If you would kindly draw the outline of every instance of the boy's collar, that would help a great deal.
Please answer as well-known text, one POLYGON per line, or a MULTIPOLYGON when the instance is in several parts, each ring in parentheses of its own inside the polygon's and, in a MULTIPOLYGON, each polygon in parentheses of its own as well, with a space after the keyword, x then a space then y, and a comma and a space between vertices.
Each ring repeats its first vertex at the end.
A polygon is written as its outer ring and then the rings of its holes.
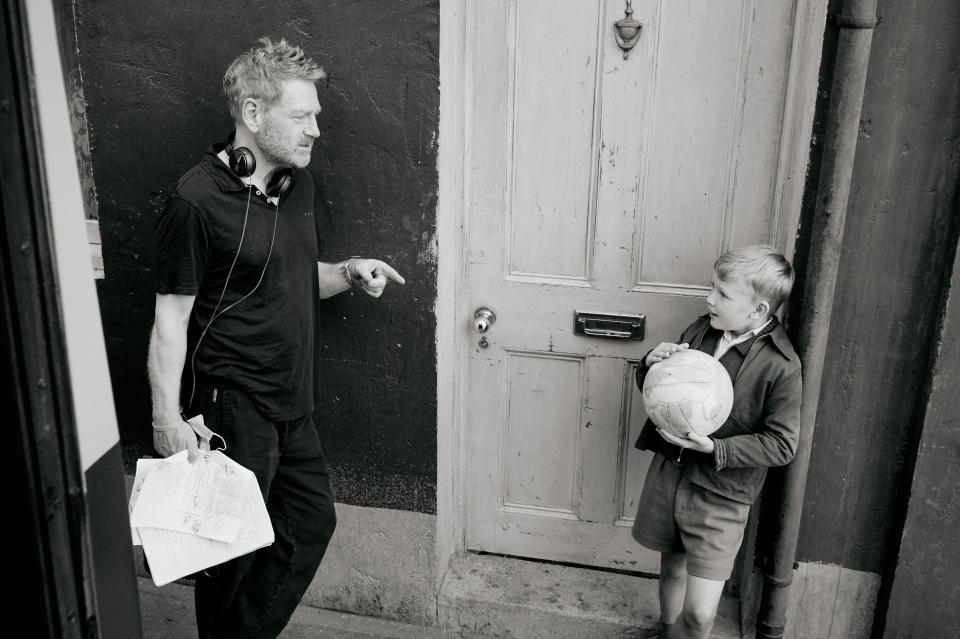
POLYGON ((782 324, 778 321, 774 326, 767 334, 771 342, 784 357, 789 360, 793 360, 798 358, 797 354, 784 329, 782 324))
POLYGON ((768 327, 774 328, 769 324, 776 319, 775 316, 771 316, 759 326, 744 332, 738 335, 728 330, 724 330, 723 333, 724 337, 730 341, 745 341, 756 335, 758 335, 768 327))
MULTIPOLYGON (((775 315, 770 318, 775 321, 772 325, 768 324, 762 327, 760 336, 757 339, 768 337, 771 344, 788 360, 793 360, 797 358, 796 352, 789 339, 782 325, 775 315)), ((703 323, 703 327, 699 334, 701 339, 711 330, 716 330, 719 335, 723 333, 717 329, 712 329, 710 322, 709 314, 704 314, 699 318, 703 323)))

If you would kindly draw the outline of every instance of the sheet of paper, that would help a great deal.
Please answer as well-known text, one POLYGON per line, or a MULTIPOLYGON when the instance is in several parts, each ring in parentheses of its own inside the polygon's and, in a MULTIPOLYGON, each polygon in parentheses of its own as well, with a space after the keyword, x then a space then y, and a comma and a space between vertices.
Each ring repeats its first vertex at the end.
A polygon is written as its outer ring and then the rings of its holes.
POLYGON ((131 514, 131 525, 138 528, 149 527, 178 531, 229 543, 234 540, 241 526, 241 491, 248 480, 254 477, 252 473, 218 451, 202 454, 196 463, 189 463, 185 457, 174 456, 163 460, 150 471, 140 488, 137 501, 131 514))
MULTIPOLYGON (((160 463, 165 460, 161 458, 142 458, 137 460, 135 476, 128 504, 128 515, 132 515, 133 510, 136 502, 142 489, 143 483, 148 473, 152 470, 160 463)), ((131 524, 131 533, 133 541, 133 545, 142 545, 139 533, 137 528, 131 524)), ((187 459, 187 451, 183 451, 172 456, 167 460, 173 460, 179 458, 187 459)))
POLYGON ((267 519, 266 525, 253 526, 241 529, 236 540, 229 544, 184 533, 152 528, 143 528, 139 529, 143 545, 143 549, 149 563, 151 576, 156 586, 162 586, 182 578, 271 544, 274 539, 273 530, 267 519))
MULTIPOLYGON (((218 541, 189 532, 135 525, 133 515, 140 507, 142 517, 148 509, 143 495, 152 491, 150 477, 166 462, 168 466, 188 465, 185 452, 163 459, 138 459, 137 471, 130 500, 131 525, 142 546, 150 566, 151 575, 156 585, 160 586, 271 544, 274 540, 274 533, 255 475, 217 451, 211 453, 202 453, 200 460, 193 464, 221 464, 223 474, 229 472, 240 479, 230 480, 234 491, 228 501, 233 504, 232 516, 239 520, 240 524, 232 542, 218 541)), ((157 485, 163 485, 169 477, 158 477, 157 485)))

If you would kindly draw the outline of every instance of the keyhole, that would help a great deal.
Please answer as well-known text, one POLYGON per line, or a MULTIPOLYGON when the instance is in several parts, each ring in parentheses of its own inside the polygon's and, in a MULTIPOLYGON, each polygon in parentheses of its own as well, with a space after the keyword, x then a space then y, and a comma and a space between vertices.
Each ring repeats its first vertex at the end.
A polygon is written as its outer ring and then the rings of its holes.
POLYGON ((486 337, 487 336, 482 336, 479 341, 479 344, 480 348, 486 349, 489 345, 489 343, 486 337))

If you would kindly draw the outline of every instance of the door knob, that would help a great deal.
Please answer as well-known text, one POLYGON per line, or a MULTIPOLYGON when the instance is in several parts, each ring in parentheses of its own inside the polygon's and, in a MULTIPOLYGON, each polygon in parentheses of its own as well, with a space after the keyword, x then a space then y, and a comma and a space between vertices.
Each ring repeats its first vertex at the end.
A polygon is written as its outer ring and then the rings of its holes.
POLYGON ((474 329, 481 334, 488 332, 496 320, 496 315, 490 308, 484 307, 480 307, 475 311, 474 320, 474 329))

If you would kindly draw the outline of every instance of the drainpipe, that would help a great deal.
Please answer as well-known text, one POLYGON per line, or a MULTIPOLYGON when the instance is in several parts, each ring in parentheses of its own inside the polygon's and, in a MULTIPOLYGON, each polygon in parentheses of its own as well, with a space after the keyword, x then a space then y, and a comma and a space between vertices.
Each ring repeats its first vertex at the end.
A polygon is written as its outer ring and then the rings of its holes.
POLYGON ((757 639, 780 639, 784 635, 786 613, 793 573, 805 486, 815 425, 839 263, 864 90, 874 27, 877 23, 876 12, 877 0, 842 0, 840 12, 832 16, 839 31, 831 92, 824 134, 824 147, 813 219, 802 309, 800 313, 797 349, 803 365, 803 388, 799 442, 795 459, 783 470, 781 492, 764 497, 774 502, 770 514, 777 517, 775 538, 764 565, 764 580, 757 622, 757 639))

